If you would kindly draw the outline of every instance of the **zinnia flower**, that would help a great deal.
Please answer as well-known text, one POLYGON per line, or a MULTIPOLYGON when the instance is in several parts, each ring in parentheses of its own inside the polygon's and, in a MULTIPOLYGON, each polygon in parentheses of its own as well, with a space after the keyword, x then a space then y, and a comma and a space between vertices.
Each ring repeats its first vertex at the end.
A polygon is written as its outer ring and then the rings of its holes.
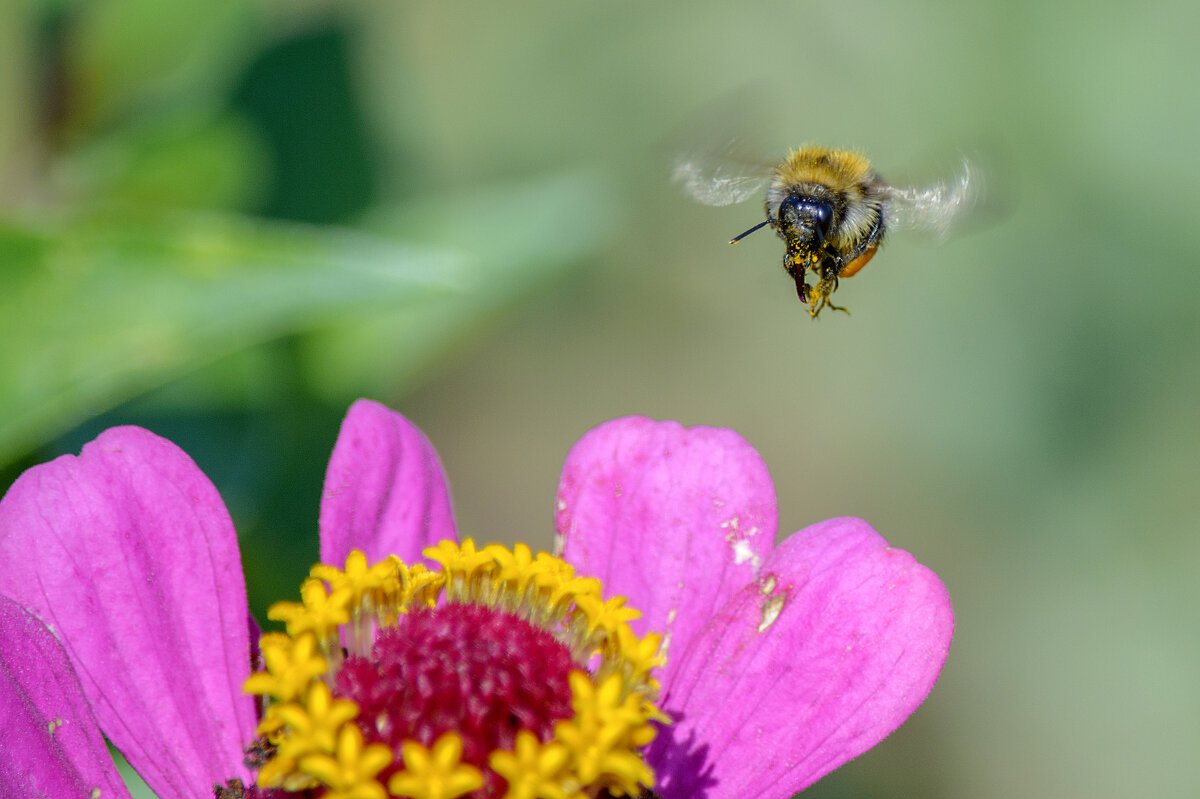
POLYGON ((770 477, 758 454, 734 432, 632 418, 613 421, 587 434, 568 455, 557 498, 558 557, 457 539, 444 475, 430 444, 407 420, 377 404, 360 400, 347 414, 330 463, 320 513, 320 557, 296 602, 274 605, 270 615, 287 626, 260 639, 248 612, 234 529, 214 487, 178 447, 138 427, 108 429, 80 453, 28 470, 0 502, 0 711, 8 724, 0 758, 0 789, 8 796, 127 797, 104 748, 101 729, 160 797, 265 796, 387 797, 592 797, 629 794, 664 798, 787 797, 877 743, 903 722, 931 690, 948 651, 954 621, 945 589, 935 575, 856 519, 835 519, 801 530, 775 546, 776 504, 770 477))

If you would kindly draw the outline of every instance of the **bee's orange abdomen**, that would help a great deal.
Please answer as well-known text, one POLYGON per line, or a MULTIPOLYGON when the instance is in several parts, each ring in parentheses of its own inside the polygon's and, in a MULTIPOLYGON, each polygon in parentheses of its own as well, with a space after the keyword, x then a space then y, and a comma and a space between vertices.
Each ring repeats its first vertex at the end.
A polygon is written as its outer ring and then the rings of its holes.
POLYGON ((845 266, 838 276, 839 278, 850 277, 854 275, 872 259, 878 248, 876 247, 870 247, 860 256, 845 266))

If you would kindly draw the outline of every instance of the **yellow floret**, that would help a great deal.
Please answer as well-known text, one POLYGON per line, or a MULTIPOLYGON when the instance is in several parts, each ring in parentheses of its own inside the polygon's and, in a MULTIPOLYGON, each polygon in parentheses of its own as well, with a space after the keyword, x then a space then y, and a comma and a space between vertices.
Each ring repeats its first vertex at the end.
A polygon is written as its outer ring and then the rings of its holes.
POLYGON ((490 576, 497 568, 494 558, 485 547, 484 551, 478 551, 472 539, 468 538, 459 543, 446 540, 440 541, 437 546, 423 549, 424 556, 440 564, 446 580, 445 587, 446 598, 451 601, 466 601, 474 598, 483 584, 484 578, 490 576))
POLYGON ((392 754, 388 747, 377 742, 364 746, 362 734, 355 724, 347 724, 341 728, 334 753, 309 755, 299 760, 299 767, 325 784, 330 788, 324 795, 327 799, 387 799, 387 793, 375 777, 392 762, 392 754))
POLYGON ((649 742, 654 736, 639 698, 632 694, 621 698, 625 690, 619 675, 611 675, 597 687, 585 673, 573 672, 570 678, 575 716, 556 725, 555 738, 569 750, 572 769, 580 783, 587 786, 606 786, 635 795, 639 786, 652 786, 654 773, 636 753, 640 741, 649 742))
POLYGON ((506 780, 508 787, 504 799, 569 799, 572 795, 567 793, 563 786, 569 754, 565 746, 555 740, 542 744, 533 733, 523 729, 517 736, 514 752, 496 751, 490 755, 489 764, 496 773, 506 780))
POLYGON ((293 700, 305 690, 312 679, 325 673, 327 669, 327 662, 319 652, 316 637, 311 633, 304 634, 295 639, 278 633, 272 633, 263 636, 259 643, 266 671, 252 674, 243 685, 243 690, 249 693, 269 696, 282 701, 293 700))
POLYGON ((391 777, 388 783, 388 790, 395 796, 410 797, 414 799, 453 799, 482 786, 483 780, 481 772, 473 766, 461 762, 463 746, 461 738, 457 733, 449 732, 437 738, 431 750, 414 741, 406 741, 402 746, 404 769, 391 777))
POLYGON ((268 618, 274 621, 282 621, 286 623, 288 634, 295 636, 310 630, 323 640, 350 620, 351 589, 344 587, 328 592, 322 580, 310 577, 305 580, 301 588, 301 603, 277 602, 268 609, 268 618))
POLYGON ((332 590, 349 589, 350 593, 348 605, 352 607, 364 603, 369 611, 375 606, 390 584, 397 582, 398 559, 387 559, 369 566, 365 554, 360 550, 354 550, 347 556, 344 570, 324 564, 316 564, 310 571, 311 576, 327 582, 332 590))

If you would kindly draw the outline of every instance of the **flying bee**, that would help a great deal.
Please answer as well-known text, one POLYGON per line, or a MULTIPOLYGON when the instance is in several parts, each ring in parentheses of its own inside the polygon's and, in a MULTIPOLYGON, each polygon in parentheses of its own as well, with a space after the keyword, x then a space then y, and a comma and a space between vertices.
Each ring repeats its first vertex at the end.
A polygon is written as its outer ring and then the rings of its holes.
POLYGON ((806 303, 813 318, 824 308, 849 312, 830 300, 841 279, 856 275, 873 257, 891 230, 910 228, 925 229, 941 239, 978 199, 981 184, 977 170, 964 158, 960 170, 952 179, 921 188, 894 187, 873 170, 868 160, 857 152, 805 145, 793 151, 775 168, 739 165, 722 154, 682 156, 676 160, 673 177, 695 201, 716 206, 741 202, 767 186, 764 208, 766 219, 730 240, 732 245, 764 226, 770 226, 785 243, 783 266, 794 281, 800 302, 806 303), (811 287, 805 279, 810 271, 817 282, 811 287))

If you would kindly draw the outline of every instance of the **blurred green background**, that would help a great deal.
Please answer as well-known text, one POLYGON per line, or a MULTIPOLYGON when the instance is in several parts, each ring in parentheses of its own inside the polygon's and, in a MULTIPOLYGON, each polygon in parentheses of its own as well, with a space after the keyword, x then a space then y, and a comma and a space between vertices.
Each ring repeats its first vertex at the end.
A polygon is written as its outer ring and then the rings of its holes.
POLYGON ((888 741, 805 792, 814 797, 1191 797, 1200 795, 1200 586, 1200 413, 1200 248, 1195 235, 1200 10, 1193 3, 762 3, 425 3, 13 1, 0 13, 0 483, 118 423, 138 423, 179 442, 217 483, 238 525, 254 610, 291 596, 316 554, 316 519, 323 469, 344 409, 357 396, 375 397, 415 419, 442 454, 466 535, 550 546, 557 470, 573 441, 599 422, 628 413, 735 428, 760 450, 776 481, 783 531, 838 515, 858 515, 941 574, 954 600, 959 627, 943 677, 925 705, 888 741), (902 234, 836 297, 854 313, 810 320, 779 265, 782 243, 764 232, 731 249, 724 242, 761 218, 757 201, 720 210, 691 204, 667 181, 671 144, 733 95, 743 102, 710 123, 763 143, 766 159, 806 140, 864 149, 885 175, 900 180, 961 149, 983 145, 1001 153, 992 176, 1010 210, 942 246, 902 234))

